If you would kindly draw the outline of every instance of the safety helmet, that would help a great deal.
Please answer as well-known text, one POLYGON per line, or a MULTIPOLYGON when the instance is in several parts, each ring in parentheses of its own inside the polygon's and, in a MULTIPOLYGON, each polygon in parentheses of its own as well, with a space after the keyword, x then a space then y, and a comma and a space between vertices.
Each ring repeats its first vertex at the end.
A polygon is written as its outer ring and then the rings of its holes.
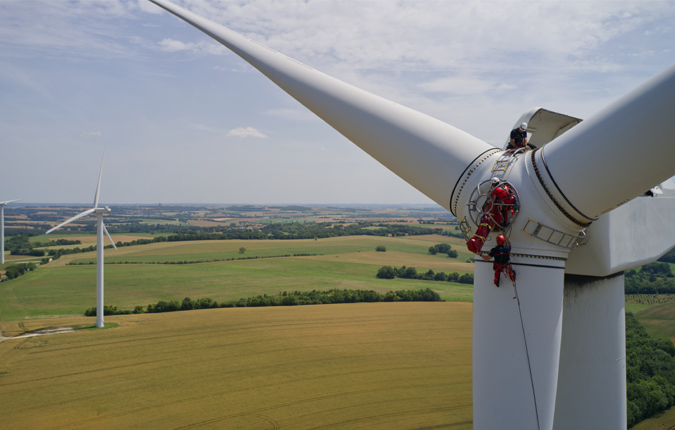
POLYGON ((506 241, 505 236, 504 236, 500 234, 500 235, 497 236, 496 241, 498 245, 503 245, 505 242, 506 241))
POLYGON ((527 123, 523 122, 525 123, 521 123, 519 127, 521 130, 526 131, 527 127, 527 123))
POLYGON ((500 179, 496 177, 492 177, 490 181, 492 186, 496 186, 500 184, 501 180, 500 179))

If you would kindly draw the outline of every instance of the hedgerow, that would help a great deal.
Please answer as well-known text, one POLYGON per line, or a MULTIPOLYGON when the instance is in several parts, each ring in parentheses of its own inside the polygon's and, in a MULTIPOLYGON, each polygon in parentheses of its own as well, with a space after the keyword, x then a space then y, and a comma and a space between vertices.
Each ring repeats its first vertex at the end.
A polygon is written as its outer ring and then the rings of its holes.
MULTIPOLYGON (((364 290, 332 289, 325 291, 285 291, 277 295, 269 295, 265 294, 233 301, 219 303, 211 298, 203 298, 195 300, 185 297, 182 302, 176 300, 160 301, 155 304, 149 304, 146 309, 142 306, 137 306, 133 310, 121 310, 114 306, 104 305, 104 315, 115 315, 145 313, 155 313, 214 308, 241 307, 286 306, 346 303, 417 301, 435 302, 442 301, 439 294, 429 288, 419 290, 402 290, 392 291, 382 294, 372 290, 364 290)), ((85 310, 85 316, 96 316, 96 306, 85 310)))

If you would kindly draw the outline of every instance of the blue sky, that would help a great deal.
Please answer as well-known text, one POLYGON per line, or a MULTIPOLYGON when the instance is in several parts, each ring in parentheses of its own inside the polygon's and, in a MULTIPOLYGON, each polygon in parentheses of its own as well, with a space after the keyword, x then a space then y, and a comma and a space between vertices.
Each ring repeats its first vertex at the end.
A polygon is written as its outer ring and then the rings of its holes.
MULTIPOLYGON (((380 165, 285 94, 253 68, 197 30, 145 0, 66 1, 0 0, 0 200, 23 198, 28 202, 92 203, 102 152, 106 150, 101 202, 107 204, 142 203, 428 203, 432 201, 380 165)), ((519 115, 535 106, 585 118, 675 62, 675 2, 637 1, 415 1, 255 0, 178 0, 181 5, 332 76, 442 120, 497 146, 502 144, 519 115)))

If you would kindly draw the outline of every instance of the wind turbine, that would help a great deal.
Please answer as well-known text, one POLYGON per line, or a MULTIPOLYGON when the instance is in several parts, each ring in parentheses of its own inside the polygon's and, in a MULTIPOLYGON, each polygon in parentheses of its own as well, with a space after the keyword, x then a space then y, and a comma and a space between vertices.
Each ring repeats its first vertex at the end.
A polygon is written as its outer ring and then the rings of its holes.
POLYGON ((96 305, 97 319, 96 326, 101 329, 104 325, 104 241, 103 232, 106 234, 114 248, 117 249, 115 244, 108 232, 103 222, 103 215, 111 212, 110 207, 98 208, 104 157, 105 151, 102 159, 93 207, 71 218, 46 232, 48 234, 58 229, 67 224, 91 214, 95 214, 97 219, 97 296, 96 305))
POLYGON ((5 264, 4 232, 4 207, 8 204, 14 202, 24 200, 22 199, 18 199, 16 200, 12 200, 0 202, 0 242, 2 247, 0 250, 0 264, 5 264))
MULTIPOLYGON (((481 195, 483 184, 495 176, 509 182, 520 198, 519 214, 508 228, 513 249, 512 261, 517 273, 517 301, 510 288, 495 288, 492 284, 492 267, 477 257, 475 267, 473 327, 473 400, 475 429, 517 429, 626 428, 625 336, 623 290, 623 271, 656 259, 675 244, 675 226, 662 220, 675 209, 675 191, 664 184, 653 198, 641 197, 644 192, 675 175, 675 147, 672 143, 675 130, 675 67, 668 69, 629 94, 585 121, 537 109, 522 115, 530 123, 532 139, 541 139, 543 146, 535 151, 511 154, 440 121, 364 91, 326 75, 166 0, 149 0, 202 31, 239 55, 307 108, 414 187, 454 214, 468 231, 476 228, 477 196, 481 195)), ((490 237, 484 249, 489 249, 494 242, 490 237)))

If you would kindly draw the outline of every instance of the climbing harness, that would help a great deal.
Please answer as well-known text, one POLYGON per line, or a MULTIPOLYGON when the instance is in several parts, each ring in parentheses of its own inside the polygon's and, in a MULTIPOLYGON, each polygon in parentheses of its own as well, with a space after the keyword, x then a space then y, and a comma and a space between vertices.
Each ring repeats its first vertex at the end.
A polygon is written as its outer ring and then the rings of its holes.
POLYGON ((488 235, 493 231, 499 231, 506 235, 510 235, 510 229, 519 211, 519 201, 517 193, 512 185, 504 180, 493 176, 490 180, 484 181, 473 191, 468 204, 469 216, 477 228, 472 237, 469 238, 468 222, 464 219, 459 225, 463 232, 467 241, 467 247, 471 252, 479 253, 483 245, 488 239, 488 235))

